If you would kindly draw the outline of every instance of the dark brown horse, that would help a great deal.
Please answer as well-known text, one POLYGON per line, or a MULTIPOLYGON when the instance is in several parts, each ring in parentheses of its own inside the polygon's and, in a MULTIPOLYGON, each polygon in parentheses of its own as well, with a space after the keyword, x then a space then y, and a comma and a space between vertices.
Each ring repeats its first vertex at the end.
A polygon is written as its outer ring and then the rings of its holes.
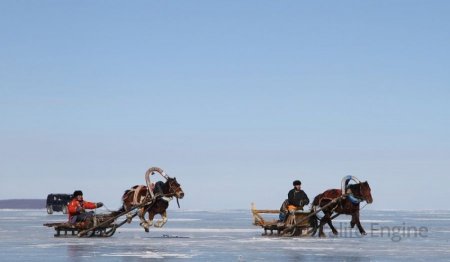
POLYGON ((332 223, 332 219, 333 219, 341 214, 351 215, 352 217, 350 224, 352 229, 356 225, 362 235, 367 235, 361 224, 360 219, 360 202, 365 201, 369 204, 373 202, 371 193, 371 189, 367 181, 365 182, 359 182, 356 184, 347 184, 351 180, 355 180, 355 178, 348 176, 342 189, 333 189, 327 190, 321 194, 317 195, 314 199, 312 204, 314 209, 316 209, 323 207, 331 202, 335 199, 339 199, 335 203, 323 209, 324 216, 320 219, 319 230, 319 236, 324 237, 323 227, 326 222, 329 225, 334 235, 339 234, 332 223), (342 194, 343 190, 345 190, 345 195, 342 194))
MULTIPOLYGON (((167 214, 166 210, 169 206, 169 202, 174 196, 178 200, 184 198, 184 193, 180 185, 175 178, 167 177, 166 178, 166 182, 159 181, 154 184, 154 188, 150 191, 147 186, 142 185, 133 187, 129 190, 126 190, 122 198, 123 204, 122 210, 125 211, 131 210, 135 206, 144 203, 144 201, 149 201, 149 204, 138 209, 138 215, 141 221, 140 225, 144 228, 146 232, 149 232, 149 227, 153 225, 153 220, 155 215, 157 214, 161 215, 162 220, 158 221, 154 224, 155 227, 162 227, 167 221, 167 214), (148 221, 145 220, 145 212, 148 212, 148 221)), ((129 222, 131 222, 132 214, 127 215, 129 222)))

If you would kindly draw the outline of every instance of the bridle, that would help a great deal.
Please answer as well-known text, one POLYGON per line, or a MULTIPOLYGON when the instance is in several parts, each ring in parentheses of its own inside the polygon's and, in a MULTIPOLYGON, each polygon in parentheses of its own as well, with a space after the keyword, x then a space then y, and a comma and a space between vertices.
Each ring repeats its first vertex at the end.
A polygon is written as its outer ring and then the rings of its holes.
POLYGON ((175 197, 177 201, 178 208, 180 208, 179 199, 177 196, 177 193, 179 189, 181 189, 180 185, 176 182, 176 179, 170 179, 172 178, 168 179, 169 187, 169 194, 168 194, 170 197, 175 196, 175 197), (172 192, 174 193, 171 193, 172 192))
POLYGON ((365 201, 367 205, 368 204, 372 202, 367 201, 369 197, 364 195, 363 192, 363 185, 367 182, 361 183, 361 182, 357 184, 354 185, 357 185, 357 191, 358 190, 357 192, 353 192, 353 189, 356 189, 356 188, 352 188, 352 191, 351 193, 347 194, 347 198, 354 204, 358 204, 361 202, 365 201), (357 195, 353 194, 355 193, 359 193, 357 195))
POLYGON ((169 191, 168 189, 169 193, 168 192, 167 196, 176 196, 176 194, 180 187, 178 183, 178 186, 177 183, 175 179, 169 178, 168 180, 169 186, 168 184, 169 188, 169 191))
MULTIPOLYGON (((168 194, 163 193, 163 194, 157 196, 164 197, 170 197, 170 198, 177 195, 178 188, 179 189, 181 189, 180 185, 177 183, 175 178, 172 178, 167 175, 161 168, 155 167, 150 167, 145 174, 145 179, 147 184, 148 192, 149 196, 150 194, 150 199, 154 199, 156 197, 150 188, 151 183, 150 178, 150 176, 154 175, 156 173, 154 172, 159 173, 162 177, 166 179, 166 183, 168 183, 168 194)), ((178 207, 180 207, 178 199, 176 196, 178 207)))
POLYGON ((345 176, 342 180, 341 184, 342 194, 343 195, 352 203, 356 205, 364 201, 368 202, 367 201, 363 195, 361 191, 361 187, 363 183, 360 180, 353 176, 345 176), (357 183, 354 185, 358 185, 359 195, 355 195, 356 192, 353 192, 350 185, 349 184, 350 181, 353 181, 357 183))

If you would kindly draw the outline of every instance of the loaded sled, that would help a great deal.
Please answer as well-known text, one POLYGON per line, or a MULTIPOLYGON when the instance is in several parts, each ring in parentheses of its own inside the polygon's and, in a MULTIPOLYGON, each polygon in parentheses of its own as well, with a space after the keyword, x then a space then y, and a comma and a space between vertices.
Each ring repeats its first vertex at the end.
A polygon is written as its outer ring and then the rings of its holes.
POLYGON ((315 216, 316 213, 312 211, 308 211, 300 210, 289 211, 285 219, 281 221, 277 219, 271 218, 266 214, 277 214, 277 218, 280 211, 278 210, 260 210, 256 209, 255 205, 252 203, 253 224, 257 226, 261 226, 264 230, 263 236, 285 236, 289 237, 296 236, 313 236, 316 232, 318 227, 317 220, 315 216))
POLYGON ((45 226, 54 228, 56 232, 54 235, 56 237, 111 237, 115 233, 116 229, 120 227, 126 223, 130 223, 132 218, 138 215, 137 209, 144 207, 146 205, 151 205, 155 200, 147 197, 142 203, 138 205, 127 211, 115 211, 108 214, 96 214, 90 218, 85 221, 72 224, 68 222, 47 223, 43 225, 45 226), (116 221, 123 216, 127 216, 124 220, 119 223, 116 221))
POLYGON ((83 236, 88 237, 109 237, 113 235, 118 227, 118 226, 115 222, 115 220, 111 214, 102 214, 96 215, 82 222, 78 222, 74 224, 67 222, 47 223, 43 225, 45 226, 54 228, 56 232, 54 235, 56 237, 79 237, 83 236), (80 233, 86 231, 83 235, 80 233))

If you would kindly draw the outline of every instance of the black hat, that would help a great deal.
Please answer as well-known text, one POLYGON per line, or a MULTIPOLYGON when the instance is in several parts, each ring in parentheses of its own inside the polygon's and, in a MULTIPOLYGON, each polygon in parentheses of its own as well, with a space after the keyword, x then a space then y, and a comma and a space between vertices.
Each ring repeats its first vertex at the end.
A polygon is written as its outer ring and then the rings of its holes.
POLYGON ((299 180, 295 180, 294 182, 293 180, 293 185, 296 186, 297 185, 301 185, 301 182, 299 180))
POLYGON ((75 192, 74 190, 73 196, 74 198, 80 195, 82 196, 83 194, 81 190, 76 190, 75 192))

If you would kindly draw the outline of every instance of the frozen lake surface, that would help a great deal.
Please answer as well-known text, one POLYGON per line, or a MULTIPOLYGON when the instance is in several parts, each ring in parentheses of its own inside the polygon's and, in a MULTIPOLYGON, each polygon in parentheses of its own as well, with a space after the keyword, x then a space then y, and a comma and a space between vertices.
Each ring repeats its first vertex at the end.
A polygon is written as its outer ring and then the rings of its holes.
MULTIPOLYGON (((383 211, 363 210, 361 215, 364 228, 368 231, 366 236, 360 237, 359 233, 348 228, 350 217, 346 216, 338 217, 334 223, 341 235, 321 239, 314 237, 292 238, 261 236, 262 229, 252 225, 251 210, 196 211, 172 209, 168 210, 169 220, 163 229, 151 228, 148 234, 135 221, 118 229, 114 236, 107 238, 53 238, 54 230, 43 226, 44 223, 64 221, 68 218, 60 213, 49 215, 43 210, 0 210, 0 261, 139 261, 154 260, 177 261, 181 260, 204 261, 387 261, 450 261, 450 211, 383 211)), ((329 235, 329 227, 325 231, 329 235)))

